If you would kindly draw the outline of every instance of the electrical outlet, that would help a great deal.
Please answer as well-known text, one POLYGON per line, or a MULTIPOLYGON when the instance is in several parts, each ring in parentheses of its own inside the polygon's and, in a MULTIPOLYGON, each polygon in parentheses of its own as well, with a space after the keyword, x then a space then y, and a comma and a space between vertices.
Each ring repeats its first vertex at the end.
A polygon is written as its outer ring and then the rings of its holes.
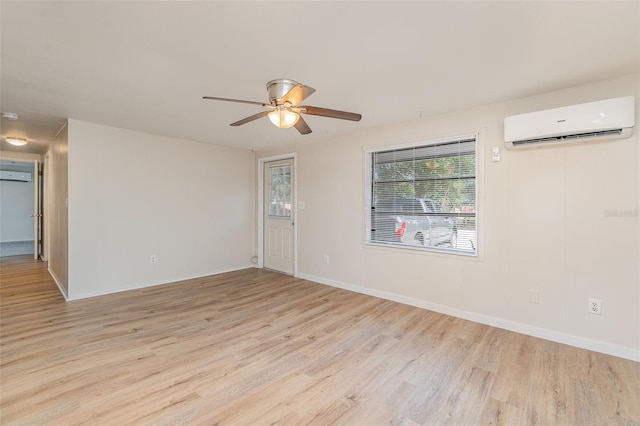
POLYGON ((602 310, 602 303, 600 299, 590 298, 588 300, 588 312, 594 314, 600 315, 602 310))
POLYGON ((155 255, 151 255, 150 258, 150 263, 152 264, 156 264, 157 262, 157 256, 155 255))
POLYGON ((328 255, 324 255, 322 259, 324 264, 329 264, 329 257, 328 255))
POLYGON ((538 290, 534 289, 529 289, 529 301, 530 303, 539 304, 539 294, 538 290))

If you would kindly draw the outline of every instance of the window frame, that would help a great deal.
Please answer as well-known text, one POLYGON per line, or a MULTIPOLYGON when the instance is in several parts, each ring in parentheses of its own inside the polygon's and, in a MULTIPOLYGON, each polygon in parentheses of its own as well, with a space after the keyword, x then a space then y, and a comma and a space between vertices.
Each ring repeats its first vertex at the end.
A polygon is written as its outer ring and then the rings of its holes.
POLYGON ((416 252, 426 252, 432 254, 442 254, 476 258, 480 258, 480 241, 479 200, 479 190, 481 155, 479 148, 480 132, 475 132, 454 136, 415 141, 410 143, 381 146, 364 149, 365 175, 364 184, 364 225, 363 229, 365 246, 405 250, 416 252), (371 240, 372 222, 372 210, 371 206, 373 195, 373 154, 388 151, 443 145, 462 141, 473 138, 475 159, 474 190, 475 244, 472 251, 455 248, 450 248, 431 246, 422 246, 371 240))

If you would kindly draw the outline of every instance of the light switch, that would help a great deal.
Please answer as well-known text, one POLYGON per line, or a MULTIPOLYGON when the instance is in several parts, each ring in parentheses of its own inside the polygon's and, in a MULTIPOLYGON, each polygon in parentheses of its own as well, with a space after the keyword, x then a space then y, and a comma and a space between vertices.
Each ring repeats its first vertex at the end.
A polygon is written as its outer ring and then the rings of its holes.
POLYGON ((493 147, 492 148, 492 162, 499 162, 500 160, 500 148, 499 146, 495 146, 493 147))

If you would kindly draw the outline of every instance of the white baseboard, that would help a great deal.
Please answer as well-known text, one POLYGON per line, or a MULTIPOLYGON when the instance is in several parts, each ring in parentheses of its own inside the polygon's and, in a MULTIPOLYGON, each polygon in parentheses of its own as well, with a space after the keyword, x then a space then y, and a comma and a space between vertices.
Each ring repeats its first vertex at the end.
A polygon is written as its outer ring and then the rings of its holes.
POLYGON ((462 310, 451 307, 393 293, 359 286, 325 278, 298 272, 297 277, 321 284, 380 298, 440 313, 475 322, 515 332, 555 342, 631 360, 640 362, 640 350, 614 345, 609 343, 572 335, 486 315, 462 310))
POLYGON ((34 255, 34 240, 21 240, 19 241, 8 241, 0 242, 0 257, 10 256, 25 255, 34 255))

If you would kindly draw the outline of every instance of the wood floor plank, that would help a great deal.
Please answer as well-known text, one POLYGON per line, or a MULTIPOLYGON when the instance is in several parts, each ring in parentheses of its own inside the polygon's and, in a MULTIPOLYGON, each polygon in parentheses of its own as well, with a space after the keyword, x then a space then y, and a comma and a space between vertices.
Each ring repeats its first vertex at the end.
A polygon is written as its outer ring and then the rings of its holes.
POLYGON ((66 303, 46 270, 46 263, 20 256, 0 259, 0 425, 76 425, 99 424, 173 425, 177 424, 230 425, 476 425, 640 425, 640 363, 583 350, 263 270, 250 269, 66 303))

